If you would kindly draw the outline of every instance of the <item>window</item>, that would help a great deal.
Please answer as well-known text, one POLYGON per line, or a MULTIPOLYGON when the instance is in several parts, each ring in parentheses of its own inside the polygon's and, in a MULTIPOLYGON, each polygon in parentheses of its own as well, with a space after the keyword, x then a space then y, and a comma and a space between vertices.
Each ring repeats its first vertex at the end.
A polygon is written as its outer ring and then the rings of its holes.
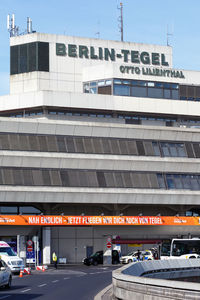
POLYGON ((114 85, 114 95, 126 96, 130 96, 130 87, 125 85, 114 85))
POLYGON ((11 75, 30 72, 35 71, 40 71, 49 72, 49 43, 45 42, 33 42, 35 43, 20 44, 22 45, 12 46, 10 48, 10 62, 11 60, 10 73, 11 75))

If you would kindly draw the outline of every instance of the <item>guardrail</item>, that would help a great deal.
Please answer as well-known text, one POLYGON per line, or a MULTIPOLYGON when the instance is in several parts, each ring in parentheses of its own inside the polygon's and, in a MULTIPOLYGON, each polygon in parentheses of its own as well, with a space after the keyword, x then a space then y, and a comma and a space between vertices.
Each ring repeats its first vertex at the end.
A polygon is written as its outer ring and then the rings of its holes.
POLYGON ((147 300, 152 299, 156 300, 183 299, 200 299, 200 287, 199 283, 176 281, 177 277, 182 279, 195 276, 200 277, 200 259, 170 259, 168 260, 148 261, 133 263, 132 264, 113 271, 113 299, 127 300, 132 299, 137 300, 147 300), (170 279, 172 280, 165 280, 170 279))

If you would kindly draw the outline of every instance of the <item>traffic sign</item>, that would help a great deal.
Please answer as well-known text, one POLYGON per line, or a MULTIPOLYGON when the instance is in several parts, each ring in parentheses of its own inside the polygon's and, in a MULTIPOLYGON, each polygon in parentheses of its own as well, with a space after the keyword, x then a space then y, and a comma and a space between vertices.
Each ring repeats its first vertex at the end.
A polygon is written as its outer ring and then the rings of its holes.
POLYGON ((33 245, 33 241, 32 240, 28 240, 27 243, 28 246, 32 246, 33 245))
POLYGON ((112 246, 111 242, 107 242, 106 247, 107 245, 107 247, 109 250, 112 246))
POLYGON ((33 250, 33 246, 31 245, 29 246, 27 246, 27 250, 28 252, 32 252, 33 250))

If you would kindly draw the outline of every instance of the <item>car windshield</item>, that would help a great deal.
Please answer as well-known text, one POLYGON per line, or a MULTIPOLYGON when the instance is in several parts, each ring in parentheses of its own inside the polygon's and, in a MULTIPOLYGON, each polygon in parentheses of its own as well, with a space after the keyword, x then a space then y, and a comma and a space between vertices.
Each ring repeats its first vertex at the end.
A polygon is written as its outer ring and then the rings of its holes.
POLYGON ((0 247, 0 254, 11 256, 16 256, 16 253, 11 249, 13 248, 7 247, 0 247))
POLYGON ((92 257, 96 257, 100 255, 100 252, 95 252, 97 253, 94 253, 90 256, 92 257))

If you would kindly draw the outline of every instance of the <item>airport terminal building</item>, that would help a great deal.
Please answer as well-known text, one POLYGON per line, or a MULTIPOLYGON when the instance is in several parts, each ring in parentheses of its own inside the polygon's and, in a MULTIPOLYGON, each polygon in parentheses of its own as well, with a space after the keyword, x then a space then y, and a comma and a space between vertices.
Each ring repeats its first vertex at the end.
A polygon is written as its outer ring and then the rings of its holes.
POLYGON ((136 244, 156 245, 174 237, 189 236, 199 237, 200 220, 200 72, 174 69, 172 62, 172 48, 168 46, 153 45, 37 33, 10 37, 10 95, 0 96, 0 236, 3 241, 15 242, 19 234, 21 238, 21 256, 26 255, 26 242, 35 236, 39 236, 39 245, 42 263, 50 263, 53 250, 61 258, 67 258, 67 262, 79 262, 89 253, 104 249, 105 253, 117 246, 123 253, 136 244))

